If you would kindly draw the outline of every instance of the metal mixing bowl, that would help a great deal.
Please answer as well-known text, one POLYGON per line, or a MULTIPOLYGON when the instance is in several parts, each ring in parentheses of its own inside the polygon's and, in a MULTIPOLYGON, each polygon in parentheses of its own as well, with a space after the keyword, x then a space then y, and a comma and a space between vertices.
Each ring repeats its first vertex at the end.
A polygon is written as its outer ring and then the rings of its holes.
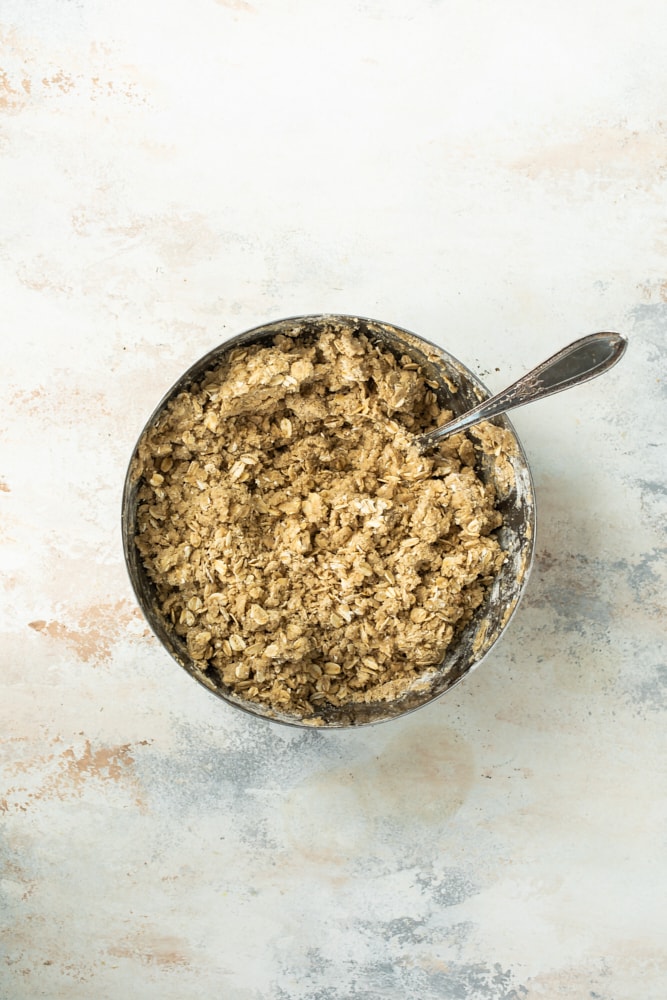
MULTIPOLYGON (((222 700, 251 714, 290 725, 336 729, 375 723, 399 717, 433 701, 457 683, 483 660, 505 630, 526 586, 533 555, 535 532, 535 509, 533 485, 526 456, 509 420, 504 415, 493 421, 515 436, 515 453, 511 460, 515 485, 501 497, 498 507, 504 519, 497 537, 508 556, 478 610, 450 648, 436 671, 393 701, 324 706, 313 716, 305 719, 288 715, 242 698, 202 674, 190 658, 183 640, 172 632, 157 608, 154 587, 142 564, 134 540, 136 534, 138 478, 136 468, 138 441, 127 471, 122 504, 122 534, 126 563, 135 595, 151 629, 178 664, 222 700)), ((253 343, 269 344, 277 334, 297 330, 305 335, 317 333, 325 323, 349 324, 398 356, 408 355, 420 365, 427 380, 436 383, 440 403, 459 415, 491 394, 470 370, 441 348, 405 330, 383 322, 344 315, 313 315, 281 320, 258 327, 230 339, 194 363, 171 388, 152 413, 139 439, 156 423, 168 402, 200 380, 205 372, 221 363, 232 348, 253 343)), ((483 455, 476 470, 482 481, 498 483, 493 459, 483 455)))

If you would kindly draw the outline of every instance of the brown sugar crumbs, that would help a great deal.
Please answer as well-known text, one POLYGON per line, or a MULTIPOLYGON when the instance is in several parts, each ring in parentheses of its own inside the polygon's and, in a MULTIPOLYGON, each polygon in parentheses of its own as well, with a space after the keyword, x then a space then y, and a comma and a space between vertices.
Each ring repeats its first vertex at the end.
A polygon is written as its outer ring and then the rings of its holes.
POLYGON ((448 646, 471 618, 505 557, 494 533, 501 523, 492 486, 477 478, 475 445, 464 433, 448 439, 433 454, 420 454, 412 436, 450 418, 414 360, 397 357, 353 329, 330 327, 310 338, 276 335, 270 345, 238 347, 188 391, 177 396, 141 441, 138 454, 139 484, 136 545, 156 590, 158 606, 170 629, 182 638, 202 680, 275 711, 307 718, 328 705, 394 698, 440 664, 448 646))

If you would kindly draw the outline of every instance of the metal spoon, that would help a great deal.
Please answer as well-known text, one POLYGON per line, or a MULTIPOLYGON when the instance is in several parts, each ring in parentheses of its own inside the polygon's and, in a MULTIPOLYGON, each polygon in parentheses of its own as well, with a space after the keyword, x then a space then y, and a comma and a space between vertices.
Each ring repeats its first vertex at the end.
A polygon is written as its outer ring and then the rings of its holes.
POLYGON ((507 411, 577 385, 604 373, 620 360, 627 346, 627 340, 616 332, 599 332, 576 340, 530 371, 510 386, 444 425, 416 437, 417 445, 423 450, 433 447, 445 438, 481 421, 493 418, 507 411))

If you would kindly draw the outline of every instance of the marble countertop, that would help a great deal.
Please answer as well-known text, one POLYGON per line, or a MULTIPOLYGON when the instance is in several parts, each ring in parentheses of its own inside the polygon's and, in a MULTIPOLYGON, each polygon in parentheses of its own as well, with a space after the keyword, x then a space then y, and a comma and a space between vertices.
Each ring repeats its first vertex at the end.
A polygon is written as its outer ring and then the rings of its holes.
POLYGON ((303 0, 5 0, 0 11, 0 291, 3 350, 0 438, 0 765, 0 996, 5 1000, 192 1000, 213 995, 229 1000, 662 1000, 667 994, 666 909, 665 352, 667 337, 667 8, 660 0, 560 3, 342 0, 334 5, 303 0), (536 561, 525 598, 502 641, 477 671, 435 704, 400 721, 344 733, 301 732, 245 716, 216 700, 175 665, 148 631, 134 600, 122 559, 119 498, 131 449, 153 406, 186 366, 228 337, 265 321, 314 312, 349 312, 404 326, 444 346, 497 390, 575 337, 597 330, 619 330, 630 338, 626 357, 604 378, 515 413, 514 422, 534 469, 539 523, 536 561))

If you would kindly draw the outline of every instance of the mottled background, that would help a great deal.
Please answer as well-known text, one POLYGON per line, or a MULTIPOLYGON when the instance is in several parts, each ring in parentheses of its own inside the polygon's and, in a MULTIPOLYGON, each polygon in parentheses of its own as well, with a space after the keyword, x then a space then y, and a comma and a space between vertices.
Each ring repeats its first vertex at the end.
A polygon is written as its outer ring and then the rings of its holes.
POLYGON ((665 354, 667 323, 667 9, 662 1, 374 0, 4 0, 0 8, 0 326, 3 346, 0 448, 1 669, 0 674, 0 995, 3 1000, 196 1000, 538 1000, 662 1000, 667 994, 666 913, 665 354), (438 703, 403 720, 347 734, 300 733, 246 717, 221 704, 175 665, 146 630, 127 582, 120 545, 120 495, 131 448, 153 405, 187 365, 228 336, 271 319, 323 310, 357 313, 405 326, 447 347, 497 389, 577 335, 616 328, 631 338, 625 360, 605 378, 516 413, 515 422, 534 468, 539 516, 537 556, 527 595, 506 636, 480 669, 438 703))

